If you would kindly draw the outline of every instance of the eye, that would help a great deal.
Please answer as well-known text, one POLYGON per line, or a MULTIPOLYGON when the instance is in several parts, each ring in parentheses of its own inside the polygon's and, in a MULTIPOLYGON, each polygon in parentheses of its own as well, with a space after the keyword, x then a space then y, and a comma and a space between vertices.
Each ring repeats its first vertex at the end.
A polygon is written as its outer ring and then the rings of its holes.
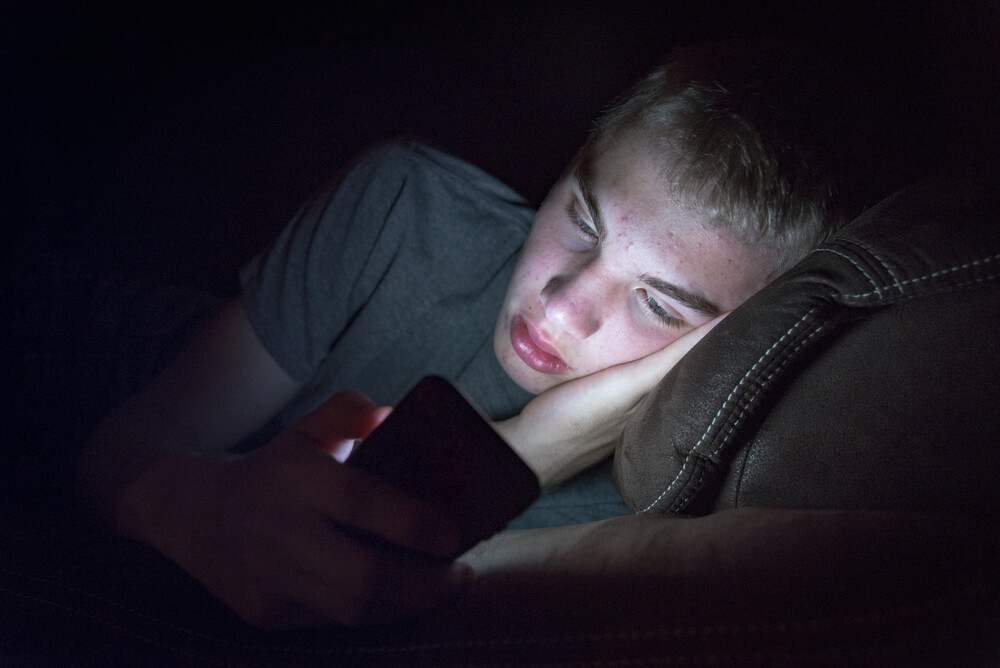
POLYGON ((587 241, 589 245, 595 245, 600 239, 599 235, 595 229, 580 215, 574 201, 571 200, 566 207, 566 213, 576 232, 587 241))
POLYGON ((683 319, 674 314, 662 305, 651 295, 645 289, 639 288, 637 291, 643 303, 643 307, 649 316, 656 319, 659 323, 678 328, 685 327, 687 324, 683 319))

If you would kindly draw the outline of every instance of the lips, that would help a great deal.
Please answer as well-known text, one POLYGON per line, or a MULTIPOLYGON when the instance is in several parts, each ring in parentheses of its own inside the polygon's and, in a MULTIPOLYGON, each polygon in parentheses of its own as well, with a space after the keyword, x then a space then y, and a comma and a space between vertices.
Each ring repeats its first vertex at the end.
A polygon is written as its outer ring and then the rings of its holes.
POLYGON ((510 330, 510 338, 514 351, 523 362, 532 369, 541 373, 553 375, 566 373, 571 369, 562 359, 551 345, 542 339, 539 335, 522 316, 516 315, 512 318, 510 330))

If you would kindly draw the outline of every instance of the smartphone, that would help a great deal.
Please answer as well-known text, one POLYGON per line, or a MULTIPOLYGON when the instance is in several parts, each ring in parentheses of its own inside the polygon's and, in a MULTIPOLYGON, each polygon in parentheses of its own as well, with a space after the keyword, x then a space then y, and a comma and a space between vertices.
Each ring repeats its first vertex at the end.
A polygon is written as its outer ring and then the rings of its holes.
POLYGON ((456 522, 464 539, 460 553, 499 531, 539 497, 540 488, 537 476, 496 431, 489 420, 449 380, 433 375, 422 378, 375 430, 357 446, 345 462, 386 481, 409 494, 427 501, 456 522))

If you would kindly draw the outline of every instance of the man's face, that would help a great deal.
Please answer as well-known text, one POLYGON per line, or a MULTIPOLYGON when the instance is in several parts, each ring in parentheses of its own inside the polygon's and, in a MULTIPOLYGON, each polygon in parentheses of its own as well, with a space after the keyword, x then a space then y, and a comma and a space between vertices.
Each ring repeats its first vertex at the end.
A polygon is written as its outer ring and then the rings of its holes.
POLYGON ((707 228, 695 215, 682 210, 672 199, 637 136, 629 132, 604 150, 599 149, 561 179, 542 203, 507 290, 494 333, 494 350, 501 364, 515 382, 535 394, 562 383, 620 363, 635 360, 659 350, 693 328, 739 305, 768 282, 775 265, 769 250, 750 248, 727 232, 707 228))

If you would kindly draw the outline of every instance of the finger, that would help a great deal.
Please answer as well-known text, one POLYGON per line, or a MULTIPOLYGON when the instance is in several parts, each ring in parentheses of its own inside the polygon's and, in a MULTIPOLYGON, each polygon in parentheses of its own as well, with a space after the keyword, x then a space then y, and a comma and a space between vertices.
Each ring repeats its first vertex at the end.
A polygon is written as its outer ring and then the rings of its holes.
POLYGON ((393 408, 389 406, 381 406, 375 409, 374 418, 376 422, 376 425, 380 425, 389 415, 392 412, 393 408))
POLYGON ((464 590, 475 579, 470 567, 461 564, 395 551, 329 528, 325 531, 318 527, 314 533, 324 535, 324 544, 303 556, 299 563, 301 569, 283 582, 285 590, 295 600, 325 617, 351 626, 402 617, 436 606, 464 590))
MULTIPOLYGON (((367 476, 355 478, 353 483, 342 487, 352 489, 350 498, 328 493, 327 505, 336 515, 338 523, 355 528, 398 546, 418 552, 444 557, 454 557, 461 548, 461 535, 455 523, 439 510, 423 500, 409 495, 380 480, 367 476)), ((356 473, 351 469, 342 473, 356 473)))
POLYGON ((333 395, 315 410, 298 420, 290 429, 308 438, 309 442, 331 454, 343 449, 342 441, 367 437, 386 416, 385 407, 379 408, 364 394, 354 391, 343 391, 333 395))
MULTIPOLYGON (((678 364, 677 363, 729 314, 726 312, 701 325, 686 333, 665 347, 635 362, 631 371, 619 382, 632 389, 631 395, 643 395, 647 392, 678 364)), ((628 364, 619 366, 627 368, 628 364)))
POLYGON ((283 533, 283 540, 273 542, 265 552, 252 555, 253 566, 238 586, 212 590, 245 619, 255 625, 271 629, 326 625, 332 621, 351 626, 401 618, 436 606, 462 593, 476 579, 472 568, 465 565, 388 549, 343 532, 318 518, 314 522, 305 522, 283 533))
POLYGON ((285 432, 276 439, 278 445, 270 463, 271 470, 283 480, 281 488, 292 494, 300 507, 308 508, 331 523, 354 528, 404 548, 440 556, 454 556, 461 547, 461 536, 455 524, 440 511, 421 499, 408 495, 389 484, 359 469, 340 463, 320 452, 306 448, 281 445, 281 441, 293 441, 303 438, 300 433, 285 432))
POLYGON ((591 412, 596 415, 627 414, 637 406, 644 396, 656 386, 698 342, 702 340, 729 313, 725 313, 686 333, 663 348, 639 359, 614 366, 573 383, 558 387, 553 391, 575 392, 573 400, 578 408, 586 408, 580 412, 591 412))
POLYGON ((727 316, 728 312, 722 314, 703 324, 689 331, 659 351, 648 357, 655 359, 659 358, 660 365, 668 364, 670 369, 727 316))
MULTIPOLYGON (((325 451, 333 457, 337 462, 345 462, 362 439, 351 438, 342 440, 332 444, 323 443, 320 448, 325 451)), ((392 411, 391 407, 384 406, 374 409, 373 419, 377 428, 392 411)))
MULTIPOLYGON (((266 447, 268 476, 280 480, 278 487, 296 499, 294 503, 326 518, 331 522, 356 528, 412 550, 443 556, 455 556, 461 545, 460 534, 453 522, 428 503, 406 494, 385 482, 361 470, 335 460, 324 447, 315 422, 303 426, 302 422, 282 432, 266 447)), ((325 444, 335 451, 335 440, 326 437, 325 444)), ((371 416, 380 413, 373 410, 371 416)))

